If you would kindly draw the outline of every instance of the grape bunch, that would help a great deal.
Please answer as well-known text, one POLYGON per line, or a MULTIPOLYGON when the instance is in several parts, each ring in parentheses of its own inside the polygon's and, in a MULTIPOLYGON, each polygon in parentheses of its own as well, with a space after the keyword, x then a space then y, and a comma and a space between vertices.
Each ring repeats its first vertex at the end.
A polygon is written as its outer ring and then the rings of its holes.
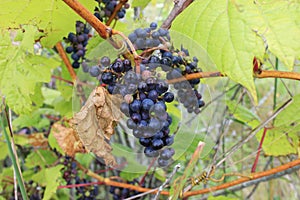
POLYGON ((72 67, 76 69, 80 67, 80 64, 85 65, 86 65, 85 61, 85 57, 86 47, 88 43, 89 37, 89 30, 84 23, 80 21, 76 21, 76 33, 74 33, 70 32, 65 40, 68 44, 69 42, 69 46, 66 47, 66 52, 69 54, 71 54, 71 57, 73 61, 72 63, 72 67))
MULTIPOLYGON (((168 52, 163 52, 163 58, 165 65, 170 66, 170 67, 162 70, 167 71, 167 79, 170 80, 174 79, 179 78, 185 75, 201 72, 202 70, 198 66, 198 60, 196 57, 190 58, 188 50, 181 47, 181 51, 177 50, 172 53, 168 52)), ((193 112, 197 114, 201 111, 199 109, 205 105, 204 101, 202 100, 202 96, 197 89, 200 82, 200 78, 196 78, 187 81, 183 81, 174 83, 174 87, 177 91, 178 101, 183 104, 189 113, 193 112)))
POLYGON ((143 50, 155 47, 157 47, 161 44, 167 43, 170 39, 170 35, 168 30, 160 28, 157 31, 157 24, 158 23, 152 22, 149 27, 143 28, 139 28, 135 30, 133 31, 135 32, 128 34, 128 38, 134 46, 136 50, 143 50))
MULTIPOLYGON (((98 5, 94 10, 94 15, 101 21, 105 23, 106 23, 113 13, 115 9, 119 2, 120 1, 114 0, 96 0, 97 3, 98 1, 98 5)), ((122 7, 117 13, 115 17, 115 19, 121 19, 125 17, 126 11, 130 6, 128 3, 125 3, 122 7)))
MULTIPOLYGON (((82 186, 76 187, 76 192, 77 200, 92 200, 96 199, 96 198, 98 194, 98 189, 99 189, 97 185, 84 185, 86 186, 82 186)), ((75 184, 85 184, 89 182, 85 179, 81 179, 78 177, 77 176, 75 180, 75 184)))
MULTIPOLYGON (((112 94, 121 94, 124 100, 119 109, 128 117, 127 124, 128 128, 132 130, 135 137, 139 138, 139 143, 145 147, 144 152, 147 157, 159 157, 158 162, 159 166, 164 166, 168 165, 170 158, 175 154, 174 149, 165 150, 163 154, 160 155, 160 151, 165 146, 170 146, 174 141, 174 135, 170 135, 170 126, 172 122, 172 117, 168 114, 166 103, 171 103, 174 99, 174 94, 169 91, 169 85, 165 80, 155 76, 155 70, 158 66, 153 62, 160 58, 153 56, 142 61, 140 65, 141 74, 134 73, 130 60, 118 58, 112 63, 106 63, 107 66, 101 76, 101 83, 106 85, 108 92, 112 94), (166 157, 166 152, 171 152, 167 155, 166 157)), ((103 64, 107 57, 102 57, 101 62, 103 64)))
POLYGON ((67 185, 68 185, 72 184, 73 180, 77 177, 77 171, 78 173, 77 165, 73 158, 67 156, 61 161, 64 166, 63 170, 62 168, 63 173, 63 177, 67 183, 67 185))
POLYGON ((133 62, 129 59, 121 57, 113 60, 106 56, 102 57, 98 65, 86 69, 85 72, 89 72, 91 76, 96 77, 100 82, 100 84, 106 88, 111 95, 118 94, 123 97, 123 101, 120 106, 120 109, 124 114, 128 118, 126 122, 128 128, 132 130, 132 134, 137 138, 139 142, 144 148, 144 154, 148 157, 156 157, 158 165, 162 167, 169 165, 175 152, 171 146, 174 142, 175 134, 171 134, 170 127, 172 123, 172 118, 167 109, 168 104, 176 100, 184 105, 189 113, 199 113, 204 104, 202 96, 198 91, 198 86, 200 82, 199 78, 188 80, 182 80, 183 76, 200 72, 201 70, 198 65, 198 60, 196 57, 190 58, 188 50, 183 48, 176 49, 172 46, 169 31, 164 29, 158 28, 156 23, 151 23, 149 27, 136 29, 133 33, 129 34, 128 38, 134 45, 135 50, 142 50, 143 56, 133 62), (180 81, 175 81, 173 86, 177 93, 177 98, 171 90, 172 86, 168 83, 175 79, 181 79, 180 81), (140 73, 135 73, 138 66, 140 73))
MULTIPOLYGON (((125 199, 132 196, 139 194, 139 192, 132 190, 127 189, 129 188, 122 188, 111 186, 109 191, 113 196, 113 200, 120 200, 125 199)), ((129 181, 126 183, 133 185, 137 183, 139 183, 135 180, 131 181, 129 181)), ((141 199, 139 198, 134 198, 137 199, 141 199)))

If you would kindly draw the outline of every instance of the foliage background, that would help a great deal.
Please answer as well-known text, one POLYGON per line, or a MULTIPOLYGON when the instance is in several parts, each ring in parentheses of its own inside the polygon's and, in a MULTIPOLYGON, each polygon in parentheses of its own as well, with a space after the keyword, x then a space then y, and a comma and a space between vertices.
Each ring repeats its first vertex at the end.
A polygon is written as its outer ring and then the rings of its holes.
MULTIPOLYGON (((208 144, 204 153, 194 170, 193 175, 198 175, 212 160, 212 146, 220 139, 220 151, 217 157, 219 159, 232 146, 245 137, 247 133, 269 117, 274 110, 292 97, 294 102, 276 118, 268 127, 273 127, 267 133, 263 146, 263 154, 259 159, 258 171, 263 171, 266 163, 271 160, 270 166, 276 166, 294 159, 299 153, 299 125, 300 117, 299 106, 300 97, 299 83, 294 80, 268 79, 253 79, 253 57, 255 56, 263 62, 263 68, 299 72, 300 44, 300 5, 298 1, 254 1, 230 1, 209 0, 194 2, 176 18, 171 27, 171 32, 175 38, 174 44, 184 42, 195 55, 201 59, 204 71, 220 71, 228 76, 228 78, 205 79, 200 89, 207 103, 212 101, 194 121, 194 127, 180 130, 173 148, 180 150, 175 156, 185 167, 194 150, 198 141, 203 140, 208 144), (191 144, 188 148, 182 142, 187 135, 191 135, 191 144), (229 90, 234 84, 240 84, 236 88, 229 90), (222 97, 215 100, 221 93, 222 97)), ((50 146, 45 149, 30 148, 32 145, 27 137, 15 134, 18 151, 20 155, 26 146, 30 151, 28 155, 20 156, 23 166, 25 180, 35 180, 50 190, 45 199, 52 197, 62 199, 67 193, 66 189, 56 190, 57 186, 64 183, 61 179, 61 165, 51 166, 58 159, 51 150, 56 144, 50 132, 52 120, 45 116, 72 117, 74 109, 72 103, 74 99, 73 89, 69 84, 51 79, 51 75, 59 76, 64 79, 72 80, 63 62, 52 47, 65 36, 74 29, 75 21, 81 19, 62 1, 49 1, 27 0, 25 1, 1 1, 0 6, 0 93, 5 96, 8 105, 14 112, 12 122, 15 133, 23 127, 34 127, 38 133, 46 133, 50 146), (35 164, 39 163, 40 170, 38 174, 33 175, 35 164), (42 49, 33 42, 39 38, 42 49), (56 88, 51 87, 52 82, 56 82, 56 88)), ((126 19, 118 22, 115 29, 127 33, 136 28, 157 21, 160 25, 173 7, 172 0, 136 1, 131 2, 131 6, 141 6, 142 11, 139 20, 134 20, 133 8, 126 14, 126 19)), ((262 195, 275 199, 287 198, 296 200, 299 181, 295 173, 285 177, 261 184, 252 197, 254 200, 262 195), (295 192, 289 192, 291 186, 295 192)), ((261 130, 256 136, 257 140, 252 140, 240 149, 216 172, 217 177, 226 172, 235 171, 246 174, 250 172, 262 133, 261 130)), ((93 60, 104 55, 101 51, 107 44, 96 35, 89 42, 89 58, 93 60)), ((6 167, 8 150, 2 133, 0 147, 2 164, 0 179, 6 176, 13 177, 11 164, 6 167)), ((93 155, 78 155, 77 160, 88 167, 93 166, 93 155)), ((156 170, 154 183, 159 184, 171 170, 172 165, 168 170, 156 170)), ((250 193, 251 187, 229 195, 235 198, 243 198, 250 193)), ((140 177, 143 173, 133 174, 129 168, 119 174, 125 179, 132 177, 140 177)), ((80 81, 86 81, 93 86, 97 84, 82 74, 80 68, 77 72, 80 81)), ((128 157, 127 161, 134 169, 141 167, 135 158, 128 157)), ((126 145, 121 133, 121 144, 114 144, 115 155, 123 157, 122 151, 118 151, 117 145, 126 145)), ((92 11, 95 5, 94 1, 80 0, 82 4, 92 11)), ((12 190, 12 186, 4 188, 1 184, 2 191, 12 190)), ((182 120, 174 108, 173 114, 178 116, 177 121, 182 120)), ((194 188, 199 189, 204 186, 200 185, 194 188)), ((231 176, 226 181, 234 180, 231 176)), ((90 91, 87 87, 86 94, 90 91)), ((183 168, 178 175, 182 174, 183 168)))

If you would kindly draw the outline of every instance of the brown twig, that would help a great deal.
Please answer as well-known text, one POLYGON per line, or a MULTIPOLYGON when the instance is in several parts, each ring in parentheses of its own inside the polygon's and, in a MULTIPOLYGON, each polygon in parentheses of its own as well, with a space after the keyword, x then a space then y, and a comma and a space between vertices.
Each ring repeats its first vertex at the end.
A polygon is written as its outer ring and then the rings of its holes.
POLYGON ((63 78, 58 76, 53 75, 50 77, 64 82, 69 83, 69 84, 74 85, 73 81, 67 80, 63 78))
POLYGON ((128 0, 120 0, 120 2, 118 3, 110 17, 106 23, 107 27, 108 26, 110 25, 112 21, 115 17, 117 13, 122 7, 124 4, 128 2, 128 0))
POLYGON ((89 23, 99 34, 103 39, 107 39, 109 36, 109 31, 107 30, 111 29, 103 23, 96 17, 87 9, 77 0, 62 0, 79 15, 89 23))
POLYGON ((258 78, 283 78, 287 79, 300 80, 300 73, 294 72, 289 72, 273 70, 261 70, 261 73, 254 74, 255 77, 258 78))
POLYGON ((298 165, 300 165, 300 159, 296 159, 298 160, 295 160, 286 164, 276 167, 266 171, 258 172, 260 173, 255 173, 250 176, 253 178, 246 178, 246 177, 238 179, 234 181, 229 182, 221 185, 194 191, 186 192, 184 195, 184 197, 194 196, 211 192, 224 189, 231 187, 235 185, 238 185, 248 181, 257 179, 275 174, 289 169, 298 165))
POLYGON ((173 21, 179 14, 193 2, 193 0, 174 0, 174 7, 167 18, 163 23, 161 27, 162 28, 168 29, 170 28, 173 21))
MULTIPOLYGON (((259 74, 253 74, 254 77, 259 78, 283 78, 287 79, 300 80, 300 73, 294 72, 288 72, 272 70, 261 70, 261 73, 259 74)), ((183 76, 179 78, 168 80, 168 83, 171 84, 178 82, 195 79, 202 78, 222 77, 226 77, 226 75, 221 73, 222 72, 197 72, 199 73, 190 74, 183 76)))
POLYGON ((190 74, 183 76, 179 78, 173 79, 166 81, 170 84, 174 84, 172 83, 180 82, 188 80, 196 79, 201 78, 220 77, 226 76, 225 75, 219 72, 197 72, 199 73, 190 74))
POLYGON ((66 54, 62 45, 61 42, 56 43, 56 46, 55 46, 61 58, 65 64, 67 68, 72 79, 72 80, 74 84, 77 78, 76 74, 67 55, 66 54))
MULTIPOLYGON (((117 32, 111 28, 103 23, 96 17, 77 0, 62 0, 70 7, 93 27, 103 39, 108 39, 108 41, 114 48, 119 49, 117 50, 122 49, 123 46, 124 48, 124 42, 119 40, 115 40, 112 36, 111 38, 113 32, 117 32)), ((131 54, 127 48, 126 49, 125 47, 124 52, 121 52, 124 57, 132 60, 133 62, 133 59, 131 54)))
MULTIPOLYGON (((109 178, 105 178, 99 175, 84 167, 79 163, 77 162, 78 167, 87 175, 94 178, 100 182, 102 182, 106 185, 108 185, 123 188, 127 188, 131 190, 134 190, 140 192, 146 192, 152 190, 154 191, 151 192, 154 194, 156 193, 158 189, 155 189, 155 190, 149 188, 145 188, 138 186, 137 186, 130 184, 113 181, 109 178)), ((161 194, 165 195, 169 195, 169 192, 167 191, 161 191, 161 194)))

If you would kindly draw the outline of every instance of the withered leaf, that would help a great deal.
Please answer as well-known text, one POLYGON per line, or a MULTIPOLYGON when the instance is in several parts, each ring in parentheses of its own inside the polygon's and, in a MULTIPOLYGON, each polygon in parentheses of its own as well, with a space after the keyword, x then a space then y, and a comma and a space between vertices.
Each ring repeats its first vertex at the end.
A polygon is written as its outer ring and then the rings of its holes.
POLYGON ((44 148, 48 147, 48 140, 44 135, 44 133, 34 133, 29 135, 28 136, 29 140, 29 144, 33 146, 33 147, 44 148))
POLYGON ((72 157, 74 157, 76 153, 85 153, 86 151, 84 147, 77 134, 73 128, 64 126, 61 122, 57 122, 52 125, 52 132, 57 141, 59 145, 66 154, 72 157))
POLYGON ((81 108, 80 112, 76 113, 73 118, 74 127, 77 132, 80 139, 84 145, 87 150, 93 152, 98 156, 104 159, 106 164, 114 166, 116 163, 114 158, 111 153, 112 149, 108 142, 109 142, 111 136, 114 132, 114 128, 121 116, 120 112, 119 107, 121 100, 119 96, 114 95, 110 95, 105 88, 99 86, 93 90, 84 106, 81 108))

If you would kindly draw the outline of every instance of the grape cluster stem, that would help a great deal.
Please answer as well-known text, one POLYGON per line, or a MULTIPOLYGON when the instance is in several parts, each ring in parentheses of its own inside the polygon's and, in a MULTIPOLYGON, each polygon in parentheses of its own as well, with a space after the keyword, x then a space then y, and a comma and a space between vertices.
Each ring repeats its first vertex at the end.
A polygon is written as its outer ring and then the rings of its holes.
POLYGON ((111 23, 115 17, 117 13, 122 7, 124 4, 128 2, 128 0, 120 0, 119 5, 118 3, 114 10, 112 14, 106 23, 107 26, 110 26, 111 23))

